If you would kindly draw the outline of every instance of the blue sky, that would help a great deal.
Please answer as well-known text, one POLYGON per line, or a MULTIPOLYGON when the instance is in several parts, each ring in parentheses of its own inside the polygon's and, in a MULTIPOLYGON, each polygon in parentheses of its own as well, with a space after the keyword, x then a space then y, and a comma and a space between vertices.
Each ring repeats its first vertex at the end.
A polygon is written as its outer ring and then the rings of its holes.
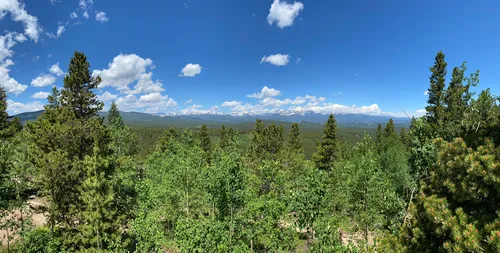
POLYGON ((440 49, 445 52, 450 69, 466 60, 469 71, 480 69, 480 89, 491 88, 494 94, 499 94, 500 65, 500 1, 494 1, 359 1, 334 1, 302 0, 298 1, 260 0, 251 1, 235 0, 208 1, 204 0, 121 1, 101 0, 0 0, 0 25, 0 85, 8 90, 8 110, 11 114, 42 109, 53 84, 61 88, 70 58, 75 50, 84 52, 91 64, 93 73, 102 77, 103 83, 96 93, 107 104, 116 99, 120 110, 173 113, 231 113, 236 114, 277 112, 281 113, 298 112, 389 114, 403 115, 399 106, 412 115, 421 115, 427 99, 424 93, 428 87, 429 68, 433 63, 434 56, 440 49))

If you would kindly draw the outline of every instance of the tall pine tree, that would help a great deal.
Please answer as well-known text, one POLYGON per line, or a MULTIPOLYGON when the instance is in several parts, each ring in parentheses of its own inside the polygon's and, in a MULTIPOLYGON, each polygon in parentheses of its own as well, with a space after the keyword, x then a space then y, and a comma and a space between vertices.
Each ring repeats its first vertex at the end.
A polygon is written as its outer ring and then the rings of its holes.
POLYGON ((441 51, 436 54, 434 66, 429 69, 432 73, 430 77, 430 86, 428 90, 428 106, 426 106, 427 116, 427 121, 437 127, 442 124, 443 119, 444 121, 445 103, 445 86, 447 70, 447 64, 445 60, 445 55, 441 51))
POLYGON ((330 170, 334 162, 337 157, 338 150, 337 127, 335 117, 331 113, 325 125, 324 132, 324 136, 323 134, 322 140, 316 152, 311 159, 315 162, 317 168, 324 170, 330 170))
POLYGON ((384 136, 387 137, 395 136, 395 129, 394 122, 392 118, 390 118, 384 130, 384 136))
POLYGON ((209 137, 207 126, 204 124, 203 124, 200 130, 199 136, 200 140, 200 145, 204 152, 205 159, 209 164, 210 162, 210 158, 212 149, 211 144, 210 135, 209 137))
POLYGON ((287 146, 290 150, 298 152, 302 152, 303 148, 303 143, 300 131, 299 126, 296 122, 291 125, 291 129, 288 138, 287 142, 287 146))
POLYGON ((90 71, 90 65, 86 57, 83 53, 75 51, 74 55, 70 62, 68 73, 64 79, 64 88, 61 94, 61 102, 62 106, 69 108, 75 115, 79 119, 87 119, 98 114, 97 113, 103 108, 103 103, 97 100, 96 96, 92 90, 97 88, 101 81, 100 76, 92 77, 90 71))
POLYGON ((108 115, 108 124, 111 126, 118 128, 122 128, 124 127, 124 123, 116 104, 115 101, 113 101, 110 107, 108 115))

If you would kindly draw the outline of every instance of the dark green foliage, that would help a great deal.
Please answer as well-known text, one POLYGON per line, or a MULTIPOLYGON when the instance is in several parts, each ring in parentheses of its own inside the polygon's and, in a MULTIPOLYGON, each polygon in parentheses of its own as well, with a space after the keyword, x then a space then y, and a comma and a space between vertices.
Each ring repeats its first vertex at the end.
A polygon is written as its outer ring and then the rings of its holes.
POLYGON ((97 100, 96 96, 92 90, 97 88, 101 81, 100 76, 94 77, 91 76, 90 65, 86 57, 83 53, 75 51, 74 55, 69 64, 68 73, 64 78, 64 88, 61 93, 60 103, 64 107, 69 109, 73 113, 77 119, 88 119, 96 115, 103 107, 103 103, 97 100))
POLYGON ((324 132, 321 142, 316 152, 313 156, 312 159, 315 163, 318 168, 324 170, 330 170, 338 154, 337 155, 338 150, 337 129, 336 121, 333 115, 334 114, 330 114, 328 120, 325 125, 324 132))
POLYGON ((6 93, 3 87, 0 87, 0 131, 2 131, 7 128, 8 128, 8 120, 7 122, 8 117, 7 110, 7 104, 6 97, 7 99, 6 93))
POLYGON ((376 140, 377 142, 381 141, 381 140, 383 137, 382 127, 381 124, 378 124, 376 132, 376 140))
POLYGON ((442 52, 438 52, 435 58, 434 66, 429 69, 432 73, 430 77, 430 86, 428 90, 428 106, 426 106, 427 116, 426 115, 427 121, 431 124, 436 125, 436 127, 441 125, 444 119, 445 107, 445 86, 447 70, 446 71, 447 64, 445 60, 445 56, 442 52))
POLYGON ((210 163, 210 159, 212 148, 211 142, 207 127, 205 124, 203 124, 200 130, 199 137, 200 141, 200 145, 202 149, 204 152, 206 158, 204 159, 208 162, 206 163, 210 163))
POLYGON ((395 135, 396 134, 393 120, 391 118, 386 125, 385 129, 384 130, 384 137, 391 137, 395 135))
POLYGON ((287 141, 287 147, 292 150, 298 152, 303 152, 303 143, 301 135, 298 124, 297 123, 293 123, 295 124, 292 124, 291 128, 287 141))
POLYGON ((108 125, 115 127, 120 129, 124 127, 124 123, 119 111, 115 102, 113 101, 110 107, 108 115, 108 125))
POLYGON ((6 111, 7 109, 6 93, 3 87, 0 87, 0 140, 12 137, 18 132, 21 131, 22 127, 19 118, 16 117, 11 120, 13 121, 8 122, 8 115, 6 111))

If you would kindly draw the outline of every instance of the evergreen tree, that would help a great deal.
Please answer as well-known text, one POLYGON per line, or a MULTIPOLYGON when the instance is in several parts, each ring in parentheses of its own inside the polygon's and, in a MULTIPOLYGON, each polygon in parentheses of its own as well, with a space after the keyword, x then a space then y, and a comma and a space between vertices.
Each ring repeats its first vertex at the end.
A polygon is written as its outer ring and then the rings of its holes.
POLYGON ((19 118, 15 117, 9 122, 8 119, 7 108, 6 93, 3 87, 0 87, 0 139, 4 139, 12 137, 23 128, 20 122, 19 118))
POLYGON ((224 149, 228 144, 228 133, 225 126, 223 125, 222 125, 220 133, 220 140, 219 144, 220 148, 224 149))
POLYGON ((302 139, 298 124, 297 123, 293 123, 291 126, 291 129, 288 138, 287 146, 290 150, 300 152, 304 151, 303 150, 303 146, 302 139))
POLYGON ((167 130, 164 133, 160 138, 160 139, 158 142, 158 149, 162 152, 170 149, 175 141, 178 137, 177 131, 173 128, 172 127, 167 130))
POLYGON ((210 135, 209 137, 207 126, 204 124, 203 124, 200 130, 199 136, 200 140, 200 145, 205 155, 205 159, 209 164, 210 162, 210 158, 212 149, 211 144, 210 135))
POLYGON ((378 124, 376 132, 376 141, 379 142, 381 141, 383 137, 383 133, 381 124, 378 124))
POLYGON ((90 66, 85 55, 80 52, 75 52, 73 57, 70 62, 68 72, 64 79, 64 88, 61 94, 61 105, 68 108, 73 112, 74 112, 77 119, 87 119, 96 115, 103 107, 103 103, 97 100, 96 95, 91 91, 97 88, 101 81, 101 77, 91 77, 90 66))
POLYGON ((110 173, 114 170, 110 167, 111 163, 105 158, 101 157, 100 153, 97 146, 94 146, 94 155, 86 157, 84 161, 85 179, 80 188, 80 198, 84 207, 80 214, 81 218, 79 226, 82 241, 80 246, 88 250, 103 250, 116 249, 121 239, 120 225, 121 221, 113 202, 115 197, 111 186, 111 182, 108 180, 110 173))
POLYGON ((56 86, 53 86, 52 90, 52 94, 47 97, 49 103, 48 108, 53 109, 58 108, 60 105, 60 95, 61 95, 59 90, 58 90, 56 86))
POLYGON ((395 134, 395 128, 394 123, 391 117, 388 122, 384 130, 384 136, 386 137, 390 137, 395 136, 396 132, 395 134))
POLYGON ((120 129, 124 127, 124 123, 119 111, 115 102, 113 101, 110 107, 108 114, 108 123, 109 125, 120 129))
POLYGON ((338 154, 337 127, 335 117, 330 113, 328 120, 325 125, 324 132, 324 136, 323 134, 322 140, 316 152, 311 159, 315 162, 317 168, 324 170, 330 170, 338 154))
POLYGON ((426 106, 427 116, 427 121, 437 127, 442 124, 443 119, 444 121, 445 103, 445 86, 447 70, 446 71, 447 64, 445 60, 445 56, 441 51, 436 54, 434 66, 429 69, 432 73, 430 80, 430 86, 428 90, 428 106, 426 106))
POLYGON ((7 104, 6 97, 7 99, 6 93, 3 87, 0 87, 0 132, 8 127, 8 115, 6 109, 7 111, 7 104))

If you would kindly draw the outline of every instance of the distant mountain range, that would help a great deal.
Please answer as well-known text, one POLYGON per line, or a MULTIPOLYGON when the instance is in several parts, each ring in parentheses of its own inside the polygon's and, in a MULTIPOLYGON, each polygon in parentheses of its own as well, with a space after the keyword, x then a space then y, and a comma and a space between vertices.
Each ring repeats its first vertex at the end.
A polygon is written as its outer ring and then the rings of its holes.
MULTIPOLYGON (((258 118, 268 122, 278 122, 288 123, 295 122, 299 123, 322 124, 327 121, 328 115, 323 114, 311 113, 300 115, 282 115, 278 114, 250 115, 236 116, 224 114, 183 115, 156 115, 139 112, 121 112, 121 115, 127 125, 145 127, 164 127, 168 126, 185 127, 195 127, 204 124, 210 127, 219 126, 223 124, 228 125, 236 125, 253 122, 258 118)), ((335 117, 339 126, 348 127, 374 128, 379 124, 385 125, 391 117, 397 127, 408 127, 411 121, 408 117, 400 117, 378 116, 359 114, 336 114, 335 117)), ((33 112, 27 112, 16 115, 23 122, 35 120, 44 111, 37 111, 33 112)), ((109 112, 100 112, 99 115, 103 117, 107 116, 109 112)))

